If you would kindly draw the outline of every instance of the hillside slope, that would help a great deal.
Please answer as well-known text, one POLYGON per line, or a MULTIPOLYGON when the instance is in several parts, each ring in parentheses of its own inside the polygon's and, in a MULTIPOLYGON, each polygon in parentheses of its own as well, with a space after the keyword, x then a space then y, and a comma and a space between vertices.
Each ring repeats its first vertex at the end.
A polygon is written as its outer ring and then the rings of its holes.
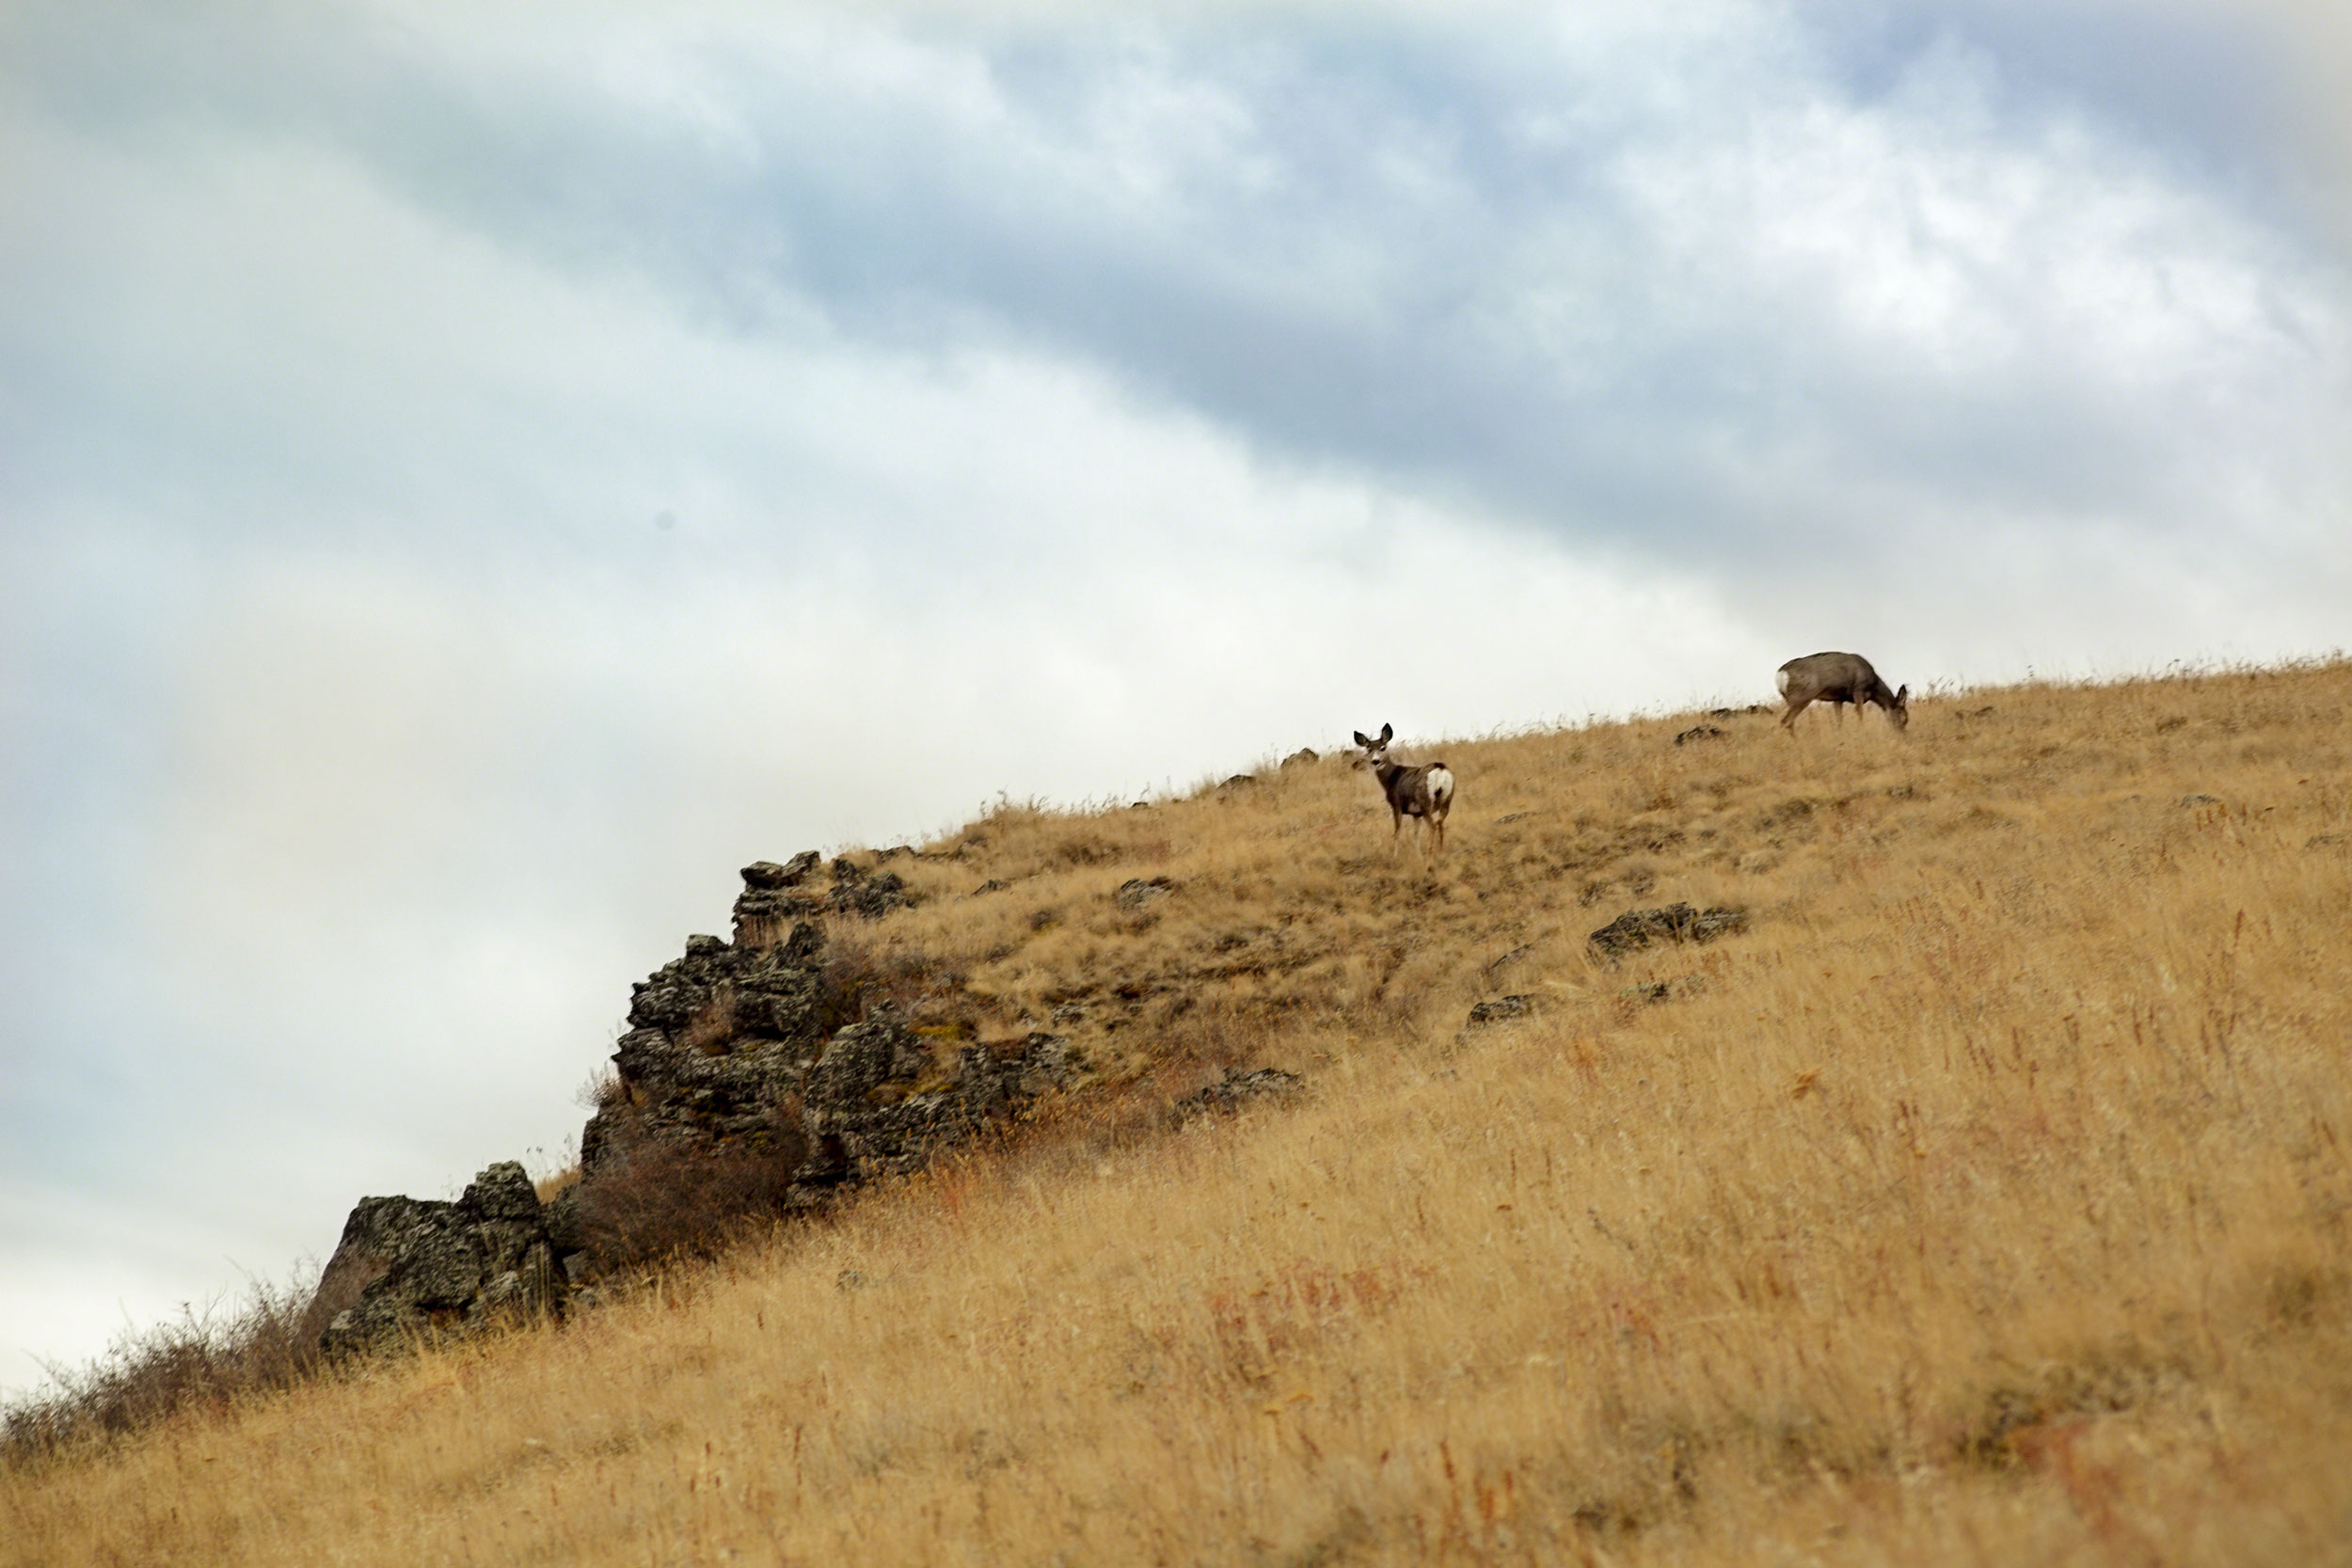
POLYGON ((2352 664, 2317 667, 1918 700, 1910 733, 1809 713, 1792 738, 1761 715, 1691 716, 1445 745, 1461 784, 1446 859, 1390 850, 1388 816, 1369 778, 1327 758, 1186 799, 1084 814, 1006 807, 894 865, 927 902, 833 934, 880 1002, 983 1041, 1047 1024, 1072 1035, 1099 1075, 1005 1139, 542 1331, 403 1358, 0 1476, 0 1562, 1401 1562, 1432 1560, 2280 1562, 2352 1558, 2352 664), (1744 929, 1605 958, 1586 939, 1621 911, 1677 902, 1744 910, 1744 929), (1304 1090, 1231 1117, 1170 1117, 1165 1107, 1234 1066, 1295 1071, 1304 1090), (1529 1010, 1472 1025, 1471 1006, 1508 994, 1529 1010))

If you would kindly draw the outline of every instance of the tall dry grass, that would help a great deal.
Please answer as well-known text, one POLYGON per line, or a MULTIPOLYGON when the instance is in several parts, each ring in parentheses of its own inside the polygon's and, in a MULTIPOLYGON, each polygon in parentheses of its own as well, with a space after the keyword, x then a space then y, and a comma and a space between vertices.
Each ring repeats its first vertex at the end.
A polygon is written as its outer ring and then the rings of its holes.
POLYGON ((872 927, 858 960, 914 1005, 994 1031, 1062 1016, 1128 1097, 1074 1101, 1019 1135, 547 1332, 423 1354, 162 1426, 0 1476, 0 1560, 15 1562, 2310 1562, 2352 1560, 2351 1077, 2352 665, 2081 688, 2019 688, 1918 704, 1910 736, 1808 717, 1792 740, 1755 715, 1677 748, 1689 717, 1446 746, 1463 785, 1445 862, 1389 856, 1387 814, 1367 778, 1329 765, 1136 811, 993 813, 905 870, 933 901, 872 927), (1582 938, 1625 906, 1678 900, 1746 908, 1743 934, 1601 963, 1582 938), (1259 1060, 1307 1074, 1304 1101, 1169 1128, 1134 1109, 1259 1060), (1468 1006, 1502 991, 1535 997, 1531 1018, 1472 1029, 1468 1006), (1120 881, 1160 875, 1176 891, 1136 911, 1112 901, 1120 881))

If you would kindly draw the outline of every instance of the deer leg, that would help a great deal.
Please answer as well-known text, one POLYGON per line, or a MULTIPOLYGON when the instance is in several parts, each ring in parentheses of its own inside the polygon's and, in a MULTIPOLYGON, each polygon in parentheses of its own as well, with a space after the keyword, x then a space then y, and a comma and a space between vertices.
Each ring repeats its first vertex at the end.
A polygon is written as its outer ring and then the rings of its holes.
POLYGON ((1780 721, 1782 727, 1793 733, 1793 721, 1812 699, 1797 699, 1792 698, 1780 721))

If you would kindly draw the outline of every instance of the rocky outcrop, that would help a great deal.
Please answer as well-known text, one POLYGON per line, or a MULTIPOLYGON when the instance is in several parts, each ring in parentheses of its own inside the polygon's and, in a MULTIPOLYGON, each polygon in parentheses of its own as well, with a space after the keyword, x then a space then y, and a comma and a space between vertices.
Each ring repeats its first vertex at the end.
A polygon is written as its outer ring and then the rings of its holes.
MULTIPOLYGON (((728 1191, 764 1194, 781 1208, 821 1203, 828 1190, 862 1176, 913 1169, 932 1153, 1077 1077, 1082 1067, 1060 1037, 1035 1033, 1018 1043, 977 1044, 957 1027, 914 1027, 883 1001, 867 1002, 855 982, 828 979, 823 930, 804 921, 775 941, 773 895, 802 889, 818 863, 804 854, 783 867, 763 861, 744 869, 746 891, 737 906, 737 930, 771 936, 765 947, 690 937, 686 954, 635 987, 627 1032, 613 1050, 614 1075, 581 1139, 582 1182, 575 1202, 593 1254, 604 1222, 626 1208, 632 1234, 646 1234, 646 1194, 622 1191, 632 1180, 691 1181, 697 1159, 726 1163, 728 1191)), ((847 861, 834 862, 828 908, 872 919, 904 902, 898 877, 867 875, 847 861)))
POLYGON ((859 1176, 910 1171, 937 1150, 962 1141, 991 1121, 1008 1117, 1041 1094, 1072 1085, 1083 1067, 1064 1037, 1034 1032, 1008 1052, 966 1042, 943 1063, 926 1039, 898 1022, 888 1019, 848 1026, 834 1035, 806 1078, 800 1126, 810 1149, 794 1180, 803 1188, 823 1188, 859 1176))
POLYGON ((893 871, 873 875, 844 858, 834 860, 832 869, 834 883, 827 898, 828 908, 836 912, 877 921, 895 910, 911 906, 915 900, 902 878, 893 871))
POLYGON ((399 1196, 364 1198, 354 1208, 312 1300, 310 1318, 325 1321, 319 1342, 330 1355, 370 1352, 562 1309, 559 1263, 533 1185, 519 1163, 506 1162, 484 1169, 454 1203, 399 1196))
POLYGON ((490 1166, 455 1203, 368 1197, 354 1210, 310 1308, 323 1346, 338 1354, 384 1347, 413 1336, 464 1332, 509 1314, 561 1310, 564 1290, 608 1268, 708 1246, 741 1219, 820 1205, 844 1182, 917 1167, 935 1153, 1077 1079, 1084 1068, 1062 1037, 1036 1032, 1018 1041, 978 1042, 966 1023, 914 1025, 868 990, 872 976, 828 972, 822 916, 877 919, 912 901, 902 879, 835 860, 829 889, 811 886, 821 861, 814 852, 745 866, 731 942, 707 934, 689 937, 684 954, 633 987, 627 1022, 580 1143, 580 1179, 543 1208, 519 1164, 490 1166))
POLYGON ((1278 1069, 1264 1068, 1247 1072, 1229 1068, 1219 1080, 1176 1101, 1171 1107, 1171 1118, 1180 1123, 1216 1113, 1233 1114, 1253 1100, 1291 1095, 1303 1086, 1301 1076, 1278 1069))
POLYGON ((723 1145, 785 1142, 791 1131, 783 1106, 815 1060, 833 1020, 820 959, 825 939, 816 926, 801 922, 782 942, 769 947, 732 946, 707 935, 689 938, 686 954, 635 986, 626 1033, 612 1053, 616 1083, 581 1133, 582 1176, 590 1180, 622 1144, 645 1139, 723 1145))
POLYGON ((1662 942, 1705 942, 1745 928, 1748 920, 1744 911, 1717 907, 1701 911, 1685 902, 1661 908, 1629 911, 1589 936, 1593 946, 1613 958, 1662 942))
POLYGON ((756 862, 740 871, 746 886, 734 908, 735 942, 738 947, 756 949, 779 943, 795 924, 814 917, 825 908, 823 899, 803 887, 806 878, 818 865, 820 857, 813 850, 795 855, 789 863, 756 862))
POLYGON ((1468 1015, 1468 1023, 1474 1025, 1483 1025, 1528 1016, 1534 1010, 1535 997, 1524 993, 1506 995, 1473 1005, 1468 1015))

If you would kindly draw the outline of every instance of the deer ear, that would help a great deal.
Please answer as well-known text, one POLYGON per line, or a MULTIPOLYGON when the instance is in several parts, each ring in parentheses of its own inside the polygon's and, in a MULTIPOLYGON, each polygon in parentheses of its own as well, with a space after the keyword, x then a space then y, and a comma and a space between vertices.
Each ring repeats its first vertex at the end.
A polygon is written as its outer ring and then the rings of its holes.
POLYGON ((1380 736, 1380 742, 1384 745, 1391 741, 1393 735, 1392 726, 1385 722, 1380 736))
POLYGON ((1897 690, 1895 701, 1895 705, 1899 707, 1906 705, 1907 702, 1908 689, 1907 683, 1897 690))
POLYGON ((1355 731, 1354 739, 1359 746, 1369 748, 1375 743, 1360 731, 1355 731))

